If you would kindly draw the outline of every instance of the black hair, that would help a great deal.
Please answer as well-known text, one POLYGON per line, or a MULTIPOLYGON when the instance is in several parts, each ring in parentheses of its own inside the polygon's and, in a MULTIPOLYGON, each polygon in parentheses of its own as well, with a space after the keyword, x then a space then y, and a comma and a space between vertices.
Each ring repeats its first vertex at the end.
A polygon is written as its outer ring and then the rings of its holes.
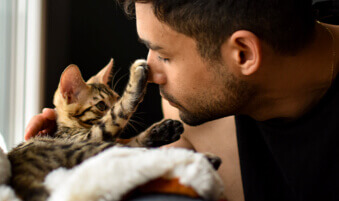
POLYGON ((314 33, 315 20, 314 20, 311 0, 116 0, 124 5, 126 13, 130 15, 134 15, 134 3, 152 3, 155 16, 161 21, 167 24, 175 30, 188 36, 196 39, 201 56, 205 58, 216 59, 220 58, 220 48, 224 41, 237 30, 247 30, 252 32, 260 39, 268 44, 278 53, 288 55, 292 55, 305 47, 310 41, 314 33))

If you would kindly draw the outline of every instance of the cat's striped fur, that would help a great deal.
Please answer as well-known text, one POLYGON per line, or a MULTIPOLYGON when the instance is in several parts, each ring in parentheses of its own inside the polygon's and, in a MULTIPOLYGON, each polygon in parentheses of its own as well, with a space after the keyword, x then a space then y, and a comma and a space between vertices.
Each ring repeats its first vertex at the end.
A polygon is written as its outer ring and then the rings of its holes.
MULTIPOLYGON (((57 113, 57 124, 58 128, 53 137, 36 137, 28 141, 23 143, 11 151, 8 156, 12 166, 12 176, 10 184, 15 190, 18 196, 26 201, 41 201, 46 200, 49 195, 48 190, 43 186, 43 182, 46 175, 53 170, 60 167, 72 168, 88 158, 112 146, 126 146, 116 142, 120 134, 138 105, 142 100, 146 90, 148 68, 144 60, 138 60, 130 67, 130 77, 129 82, 121 98, 112 90, 107 85, 113 65, 112 61, 102 70, 95 76, 91 78, 85 83, 82 78, 79 69, 74 65, 70 65, 63 73, 61 77, 59 86, 54 97, 54 102, 57 113)), ((179 139, 183 129, 181 122, 170 120, 165 120, 154 125, 128 142, 127 146, 139 146, 152 147, 159 146, 173 142, 179 139)))

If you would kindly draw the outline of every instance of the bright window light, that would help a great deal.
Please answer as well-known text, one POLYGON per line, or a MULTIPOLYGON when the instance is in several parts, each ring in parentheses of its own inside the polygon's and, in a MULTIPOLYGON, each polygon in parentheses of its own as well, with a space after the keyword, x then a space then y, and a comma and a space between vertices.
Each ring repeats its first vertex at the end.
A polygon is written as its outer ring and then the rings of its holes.
POLYGON ((44 42, 43 15, 43 7, 42 0, 0 0, 0 27, 5 27, 5 29, 0 29, 0 107, 0 132, 3 136, 6 144, 9 149, 23 141, 25 127, 31 117, 40 112, 41 108, 41 97, 42 86, 41 71, 43 64, 43 46, 44 42))

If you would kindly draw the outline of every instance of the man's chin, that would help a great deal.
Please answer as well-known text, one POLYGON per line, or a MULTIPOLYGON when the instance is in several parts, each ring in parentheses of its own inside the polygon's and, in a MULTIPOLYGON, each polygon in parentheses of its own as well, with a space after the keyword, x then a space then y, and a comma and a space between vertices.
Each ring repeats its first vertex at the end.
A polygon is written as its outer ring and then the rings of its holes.
MULTIPOLYGON (((186 124, 190 126, 198 126, 207 122, 215 120, 221 118, 226 117, 226 116, 221 114, 217 115, 218 114, 213 115, 209 115, 205 113, 201 114, 192 114, 185 112, 183 112, 179 110, 179 116, 182 121, 186 124)), ((228 114, 227 116, 229 116, 228 114)))
POLYGON ((192 115, 185 113, 184 113, 180 111, 179 114, 180 119, 186 124, 190 126, 197 126, 209 121, 211 120, 201 118, 201 116, 199 115, 195 116, 197 115, 192 115))

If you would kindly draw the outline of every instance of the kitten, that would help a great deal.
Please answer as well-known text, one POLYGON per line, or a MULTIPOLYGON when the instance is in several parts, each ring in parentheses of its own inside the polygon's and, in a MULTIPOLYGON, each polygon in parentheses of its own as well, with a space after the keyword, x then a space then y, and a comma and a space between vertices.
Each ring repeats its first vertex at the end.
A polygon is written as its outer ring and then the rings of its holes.
POLYGON ((117 142, 120 134, 138 105, 142 100, 146 91, 148 68, 145 60, 138 60, 133 63, 130 69, 130 76, 128 84, 122 96, 121 97, 107 86, 107 84, 110 78, 113 65, 112 59, 109 64, 85 83, 77 66, 71 65, 65 69, 61 76, 59 86, 54 96, 54 103, 57 114, 57 130, 53 137, 45 136, 39 136, 29 140, 21 144, 12 150, 8 155, 12 168, 12 176, 9 184, 14 188, 17 195, 25 201, 43 201, 47 199, 49 195, 48 190, 44 187, 43 182, 46 175, 53 170, 60 167, 71 168, 79 164, 88 158, 97 154, 110 147, 115 146, 156 147, 170 143, 179 139, 180 135, 183 131, 183 126, 179 121, 169 120, 165 120, 153 125, 145 131, 137 136, 132 138, 127 144, 121 144, 117 142))

